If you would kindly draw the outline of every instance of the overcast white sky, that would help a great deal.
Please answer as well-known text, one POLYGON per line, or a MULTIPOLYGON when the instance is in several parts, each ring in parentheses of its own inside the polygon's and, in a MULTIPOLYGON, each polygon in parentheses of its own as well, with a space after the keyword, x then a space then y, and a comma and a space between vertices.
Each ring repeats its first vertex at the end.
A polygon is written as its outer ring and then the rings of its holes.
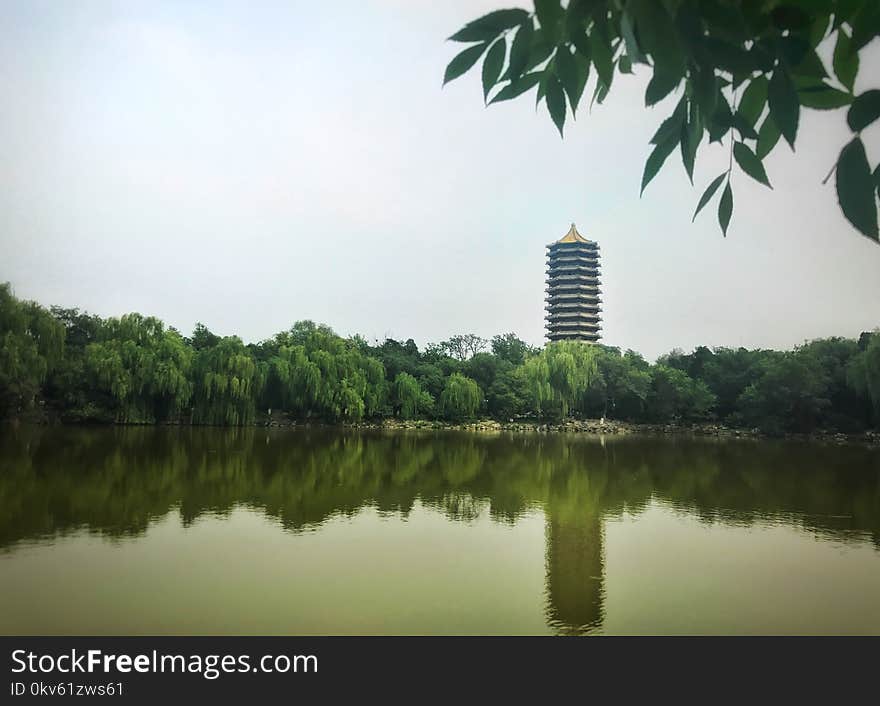
MULTIPOLYGON (((420 345, 466 331, 484 336, 512 330, 535 344, 543 337, 544 245, 564 235, 571 220, 603 249, 604 342, 655 356, 674 347, 709 345, 788 347, 814 337, 857 334, 880 325, 880 247, 853 231, 838 210, 833 184, 820 184, 848 135, 843 112, 802 112, 799 153, 780 146, 766 164, 774 192, 738 174, 734 183, 734 216, 727 239, 721 237, 712 206, 692 226, 689 219, 703 187, 727 165, 726 148, 701 149, 692 188, 676 153, 640 200, 638 190, 649 139, 672 105, 643 109, 644 67, 636 77, 617 77, 610 99, 570 125, 563 143, 543 108, 536 115, 532 97, 484 109, 477 72, 440 89, 443 68, 460 47, 443 39, 479 13, 511 3, 490 0, 309 2, 112 2, 5 0, 0 9, 0 281, 10 280, 19 296, 112 316, 135 310, 158 316, 186 333, 200 320, 216 332, 259 341, 303 318, 329 323, 342 335, 413 337, 420 345)), ((873 45, 863 63, 858 89, 878 86, 880 51, 873 45)), ((880 133, 866 135, 871 162, 880 160, 880 133)))

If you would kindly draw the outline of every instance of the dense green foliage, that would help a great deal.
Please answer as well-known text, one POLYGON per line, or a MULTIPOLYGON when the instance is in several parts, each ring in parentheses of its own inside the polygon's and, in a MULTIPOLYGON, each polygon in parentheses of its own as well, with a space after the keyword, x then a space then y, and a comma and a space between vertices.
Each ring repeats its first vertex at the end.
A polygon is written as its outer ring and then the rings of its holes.
POLYGON ((4 283, 0 288, 0 409, 9 408, 20 410, 32 404, 40 386, 61 357, 64 346, 64 330, 61 324, 43 308, 32 302, 20 302, 12 294, 10 285, 4 283))
POLYGON ((414 419, 421 413, 429 413, 433 410, 434 400, 422 387, 418 380, 407 372, 400 372, 393 381, 392 400, 393 412, 402 419, 414 419))
POLYGON ((447 380, 443 391, 440 397, 440 412, 447 419, 451 421, 461 421, 475 416, 480 408, 483 394, 476 382, 460 373, 456 372, 451 374, 447 380))
POLYGON ((199 423, 237 425, 249 423, 254 420, 257 400, 262 391, 266 365, 258 363, 237 337, 225 337, 197 352, 193 369, 193 376, 195 384, 195 395, 193 408, 193 421, 199 423))
POLYGON ((697 151, 706 136, 711 144, 728 138, 730 153, 729 168, 710 182, 697 205, 695 216, 721 190, 717 219, 725 236, 733 210, 732 176, 735 165, 748 177, 770 187, 763 160, 783 138, 794 151, 801 108, 828 110, 847 108, 846 122, 853 135, 834 165, 838 200, 845 217, 863 234, 878 241, 877 193, 880 188, 880 167, 871 168, 860 133, 880 117, 880 90, 873 89, 854 94, 861 52, 880 32, 880 4, 875 0, 766 0, 762 2, 736 2, 729 0, 568 0, 535 0, 533 14, 523 9, 500 9, 471 22, 449 39, 471 44, 453 58, 446 70, 444 83, 463 75, 482 58, 483 99, 490 103, 509 100, 536 88, 537 104, 543 100, 561 135, 569 109, 574 116, 593 72, 595 79, 591 102, 603 103, 617 74, 632 74, 643 64, 651 71, 644 102, 649 107, 672 95, 680 96, 673 111, 654 134, 641 183, 642 192, 674 151, 679 150, 685 171, 692 182, 697 151))
POLYGON ((846 380, 848 387, 858 398, 870 400, 874 421, 880 420, 880 336, 871 334, 863 334, 858 342, 859 353, 854 356, 846 369, 846 380))
POLYGON ((822 429, 853 433, 880 427, 880 335, 864 332, 858 340, 835 338, 813 341, 786 352, 700 347, 688 355, 676 350, 651 365, 636 352, 565 340, 534 349, 511 333, 492 338, 490 352, 484 350, 489 342, 469 334, 420 350, 414 342, 388 339, 373 346, 360 337, 342 338, 325 326, 303 321, 265 341, 246 345, 238 337, 219 337, 199 323, 189 339, 155 318, 132 314, 106 320, 70 309, 51 309, 16 299, 6 284, 0 290, 0 412, 4 416, 104 422, 245 425, 273 419, 334 422, 353 422, 386 418, 464 421, 482 417, 542 420, 555 423, 569 417, 666 424, 716 422, 778 434, 822 429))
POLYGON ((112 318, 103 322, 98 332, 98 340, 85 346, 85 368, 93 389, 112 400, 111 408, 117 420, 128 422, 153 422, 178 415, 187 405, 192 395, 191 372, 193 353, 176 331, 166 328, 158 319, 137 314, 128 314, 118 319, 112 318))
POLYGON ((596 359, 598 350, 591 345, 570 341, 561 341, 549 345, 539 353, 527 359, 523 367, 523 374, 526 379, 532 407, 537 413, 556 418, 566 418, 570 411, 577 408, 591 384, 597 369, 596 359))

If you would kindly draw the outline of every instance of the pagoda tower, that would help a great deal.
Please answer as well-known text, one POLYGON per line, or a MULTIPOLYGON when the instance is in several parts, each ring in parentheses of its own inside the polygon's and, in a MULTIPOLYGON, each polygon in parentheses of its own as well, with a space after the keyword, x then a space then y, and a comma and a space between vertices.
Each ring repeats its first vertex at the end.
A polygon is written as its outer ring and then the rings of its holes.
POLYGON ((547 337, 550 341, 567 340, 578 340, 594 343, 598 342, 600 336, 599 257, 599 245, 580 235, 573 222, 570 229, 560 240, 547 245, 547 312, 546 321, 547 337))

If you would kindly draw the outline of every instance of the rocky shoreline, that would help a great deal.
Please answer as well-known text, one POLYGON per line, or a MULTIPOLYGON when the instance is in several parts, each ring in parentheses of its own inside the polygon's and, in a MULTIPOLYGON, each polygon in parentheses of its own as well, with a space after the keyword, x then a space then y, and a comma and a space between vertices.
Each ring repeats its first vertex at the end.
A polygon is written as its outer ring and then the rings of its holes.
MULTIPOLYGON (((598 435, 619 435, 638 434, 661 435, 686 435, 706 437, 741 438, 775 438, 756 429, 731 428, 720 424, 699 424, 687 425, 665 424, 638 424, 605 419, 569 420, 556 424, 532 421, 517 421, 501 422, 489 419, 460 423, 424 420, 383 419, 385 420, 331 425, 273 420, 257 422, 259 426, 276 427, 328 426, 357 429, 388 430, 436 430, 484 432, 549 433, 576 433, 598 435)), ((854 434, 846 434, 828 431, 818 431, 811 434, 786 434, 781 437, 785 439, 816 440, 840 443, 856 443, 880 446, 880 433, 872 431, 854 434)))
MULTIPOLYGON (((435 420, 404 420, 389 418, 351 423, 333 423, 297 420, 278 413, 270 416, 261 415, 248 426, 267 428, 340 428, 397 431, 410 430, 433 431, 462 431, 486 433, 574 433, 605 436, 637 434, 671 436, 675 435, 724 438, 809 440, 836 443, 849 443, 880 447, 880 432, 871 430, 848 434, 826 430, 818 430, 810 434, 797 434, 789 433, 778 436, 767 434, 756 428, 752 429, 735 428, 716 423, 690 424, 656 424, 634 423, 605 419, 568 420, 556 424, 532 420, 511 420, 504 423, 490 418, 459 423, 453 423, 435 420)), ((65 422, 59 419, 42 415, 35 418, 14 418, 2 421, 11 425, 23 424, 76 426, 80 422, 65 422)), ((86 426, 102 425, 111 426, 213 426, 191 424, 181 420, 159 423, 117 422, 85 423, 86 426)))

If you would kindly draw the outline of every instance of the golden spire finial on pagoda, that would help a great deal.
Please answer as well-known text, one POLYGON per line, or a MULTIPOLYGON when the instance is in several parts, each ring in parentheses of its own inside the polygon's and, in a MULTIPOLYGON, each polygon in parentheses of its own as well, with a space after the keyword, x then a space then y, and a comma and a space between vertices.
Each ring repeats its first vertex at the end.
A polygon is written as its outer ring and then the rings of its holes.
POLYGON ((558 242, 560 243, 579 242, 588 242, 577 230, 573 221, 570 228, 570 229, 566 235, 561 238, 558 242))

